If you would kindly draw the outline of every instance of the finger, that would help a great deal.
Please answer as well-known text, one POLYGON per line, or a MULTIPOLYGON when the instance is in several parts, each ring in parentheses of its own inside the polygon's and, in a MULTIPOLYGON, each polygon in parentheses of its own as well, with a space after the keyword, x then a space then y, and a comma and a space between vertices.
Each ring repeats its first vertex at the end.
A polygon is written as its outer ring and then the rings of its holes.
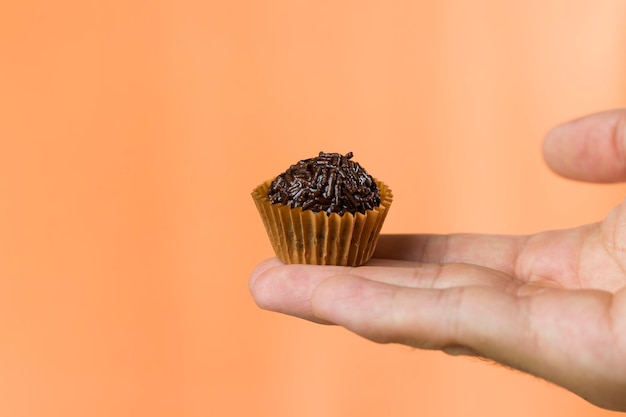
POLYGON ((397 234, 395 235, 380 235, 374 256, 380 258, 404 260, 427 263, 467 263, 482 266, 503 272, 514 276, 516 261, 528 239, 528 236, 521 236, 465 234, 438 235, 424 234, 397 234))
POLYGON ((284 265, 279 259, 274 257, 275 258, 270 258, 265 260, 257 265, 252 272, 249 279, 249 286, 252 288, 255 284, 257 279, 261 275, 266 271, 276 267, 284 265))
POLYGON ((323 268, 313 265, 302 265, 298 264, 286 265, 277 259, 273 258, 260 263, 253 271, 249 280, 249 289, 254 300, 259 307, 268 310, 290 315, 323 324, 328 324, 323 320, 317 319, 312 312, 310 304, 310 297, 315 287, 328 276, 340 273, 344 267, 336 267, 328 266, 323 268))
POLYGON ((462 263, 448 263, 444 264, 428 263, 419 263, 399 260, 381 259, 374 258, 365 265, 353 270, 348 270, 345 274, 353 275, 379 282, 403 287, 441 289, 462 286, 488 286, 507 291, 514 291, 521 283, 504 273, 481 266, 462 263))
POLYGON ((603 375, 613 375, 617 357, 622 353, 612 338, 615 333, 607 319, 611 307, 611 294, 599 291, 579 291, 549 290, 527 297, 519 297, 487 287, 457 287, 445 289, 424 289, 400 287, 351 276, 338 276, 323 282, 315 291, 312 298, 312 308, 317 317, 333 322, 375 342, 384 343, 400 343, 421 348, 476 354, 554 382, 576 393, 601 403, 604 397, 615 397, 615 391, 625 388, 623 383, 617 384, 603 375))
POLYGON ((421 348, 438 349, 463 346, 474 350, 485 347, 474 341, 473 327, 480 327, 484 333, 497 334, 501 331, 510 332, 506 329, 501 329, 501 322, 506 322, 505 317, 514 317, 516 305, 514 296, 504 292, 486 287, 475 287, 469 286, 440 289, 426 288, 407 288, 351 275, 343 275, 330 278, 320 283, 312 295, 311 306, 316 317, 333 322, 371 340, 381 343, 401 343, 421 348))
POLYGON ((478 266, 463 264, 424 264, 402 261, 373 259, 369 264, 357 268, 334 266, 297 265, 285 265, 275 260, 269 260, 259 265, 252 274, 250 281, 250 289, 255 302, 262 308, 318 322, 328 322, 315 316, 311 303, 312 295, 316 288, 326 280, 342 275, 353 275, 369 280, 392 285, 416 288, 446 288, 464 286, 488 286, 503 291, 515 293, 519 290, 520 283, 503 273, 478 266))
POLYGON ((548 133, 544 141, 543 148, 544 157, 549 167, 555 172, 564 177, 578 180, 603 183, 626 181, 626 109, 602 112, 574 120, 557 127, 548 133))

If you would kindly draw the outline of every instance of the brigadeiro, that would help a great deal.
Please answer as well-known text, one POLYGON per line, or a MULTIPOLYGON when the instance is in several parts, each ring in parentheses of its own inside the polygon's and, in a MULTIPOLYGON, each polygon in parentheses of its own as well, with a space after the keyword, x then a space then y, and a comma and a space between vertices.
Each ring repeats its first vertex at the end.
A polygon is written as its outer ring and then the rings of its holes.
POLYGON ((317 157, 302 160, 290 166, 285 172, 255 188, 252 194, 277 257, 285 263, 358 266, 368 261, 373 253, 384 221, 392 201, 392 193, 386 185, 373 177, 358 163, 352 160, 352 152, 345 154, 320 152, 317 157))

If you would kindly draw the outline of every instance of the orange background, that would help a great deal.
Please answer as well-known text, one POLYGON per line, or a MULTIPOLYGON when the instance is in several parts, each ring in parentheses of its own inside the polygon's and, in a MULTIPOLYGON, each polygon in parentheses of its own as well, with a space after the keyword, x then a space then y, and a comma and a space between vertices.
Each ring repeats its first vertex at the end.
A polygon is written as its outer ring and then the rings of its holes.
POLYGON ((483 362, 401 347, 375 345, 339 328, 325 327, 257 309, 248 293, 247 278, 254 265, 273 254, 249 193, 255 185, 318 151, 355 152, 355 160, 391 186, 396 197, 383 232, 461 232, 526 233, 596 221, 623 198, 624 186, 580 184, 557 178, 544 167, 540 152, 542 137, 551 126, 575 116, 626 105, 626 3, 620 0, 443 1, 301 0, 224 1, 28 0, 2 2, 0 15, 0 416, 460 416, 600 416, 611 415, 546 382, 483 362))

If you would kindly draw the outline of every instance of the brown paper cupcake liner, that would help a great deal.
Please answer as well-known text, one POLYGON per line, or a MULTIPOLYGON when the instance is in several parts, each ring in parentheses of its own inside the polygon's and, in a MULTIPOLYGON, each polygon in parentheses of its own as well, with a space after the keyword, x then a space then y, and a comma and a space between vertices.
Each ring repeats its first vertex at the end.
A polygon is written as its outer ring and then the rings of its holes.
POLYGON ((380 190, 381 200, 379 207, 362 213, 345 213, 341 215, 335 213, 315 212, 280 204, 272 204, 266 195, 272 180, 268 180, 259 186, 251 193, 260 214, 276 255, 282 262, 290 264, 304 264, 358 266, 368 261, 373 255, 383 223, 393 199, 391 191, 384 183, 375 180, 380 190))

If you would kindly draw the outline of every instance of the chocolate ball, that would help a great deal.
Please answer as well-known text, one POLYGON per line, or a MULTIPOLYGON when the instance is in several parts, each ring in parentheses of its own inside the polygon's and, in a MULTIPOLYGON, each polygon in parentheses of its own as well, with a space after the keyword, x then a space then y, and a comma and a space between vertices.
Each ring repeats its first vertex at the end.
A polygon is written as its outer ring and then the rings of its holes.
POLYGON ((300 207, 304 210, 311 210, 315 212, 337 213, 341 216, 345 213, 363 213, 380 205, 380 191, 375 181, 358 163, 351 160, 353 156, 352 152, 345 154, 320 152, 319 156, 299 161, 274 179, 268 191, 268 196, 272 204, 279 204, 288 205, 293 208, 300 207))

